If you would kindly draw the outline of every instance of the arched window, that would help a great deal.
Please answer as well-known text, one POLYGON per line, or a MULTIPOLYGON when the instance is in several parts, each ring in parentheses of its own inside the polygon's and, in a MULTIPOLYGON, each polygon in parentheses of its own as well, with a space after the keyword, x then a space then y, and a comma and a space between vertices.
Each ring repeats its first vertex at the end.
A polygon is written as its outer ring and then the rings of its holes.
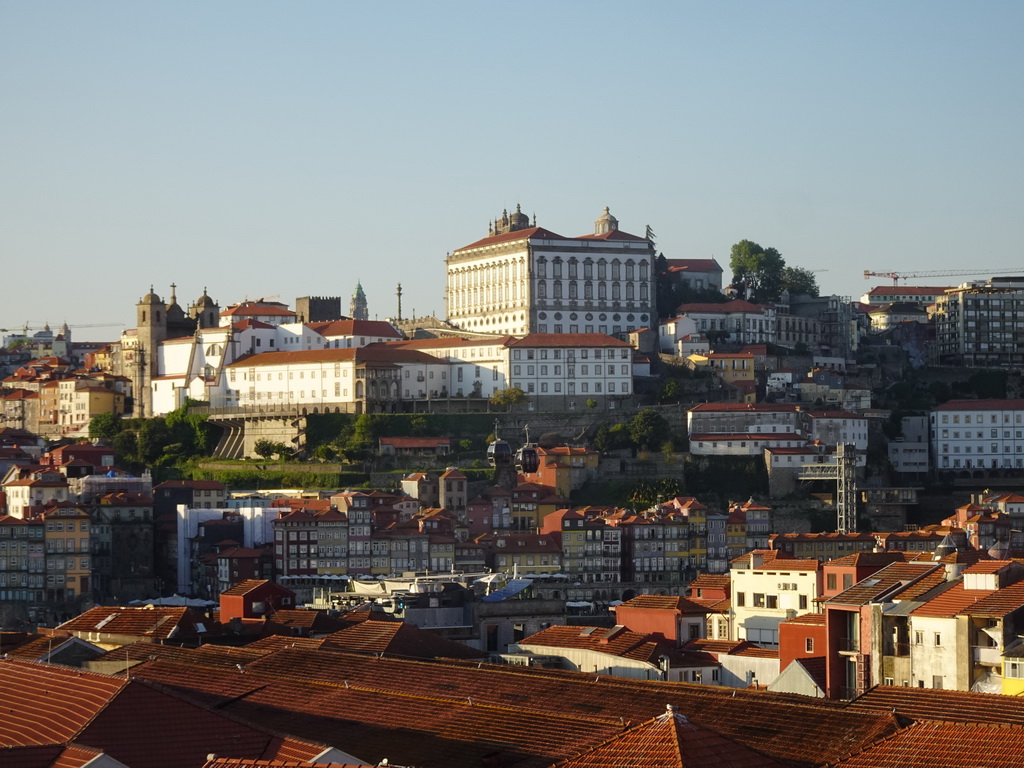
POLYGON ((537 278, 543 279, 547 277, 547 261, 545 257, 541 256, 537 262, 537 278))
POLYGON ((613 280, 617 280, 621 279, 621 262, 617 259, 612 261, 611 270, 611 276, 613 280))
POLYGON ((633 260, 628 260, 626 263, 626 280, 635 280, 635 266, 633 260))

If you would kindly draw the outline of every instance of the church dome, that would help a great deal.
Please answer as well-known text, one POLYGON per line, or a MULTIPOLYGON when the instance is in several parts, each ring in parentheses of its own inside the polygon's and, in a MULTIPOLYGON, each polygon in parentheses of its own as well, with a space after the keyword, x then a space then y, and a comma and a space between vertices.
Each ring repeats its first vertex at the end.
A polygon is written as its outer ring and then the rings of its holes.
POLYGON ((145 304, 161 304, 162 302, 159 296, 155 293, 152 285, 150 286, 150 292, 141 299, 140 303, 145 304))
POLYGON ((206 288, 204 286, 204 292, 202 296, 197 300, 195 306, 199 308, 214 307, 216 303, 208 296, 206 288))

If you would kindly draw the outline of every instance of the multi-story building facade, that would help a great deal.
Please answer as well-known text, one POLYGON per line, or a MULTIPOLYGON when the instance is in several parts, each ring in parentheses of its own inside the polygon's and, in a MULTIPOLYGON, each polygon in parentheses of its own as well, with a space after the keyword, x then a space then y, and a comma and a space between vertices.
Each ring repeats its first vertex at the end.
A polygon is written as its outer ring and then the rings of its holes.
POLYGON ((569 238, 536 226, 518 207, 510 216, 507 212, 489 227, 488 237, 451 252, 447 258, 446 304, 449 322, 468 331, 497 334, 560 333, 591 333, 618 334, 650 325, 654 316, 653 244, 649 240, 618 230, 618 222, 606 209, 595 225, 595 234, 569 238))
POLYGON ((677 310, 678 314, 689 318, 695 322, 697 331, 713 341, 724 340, 733 343, 757 344, 766 343, 775 343, 777 338, 776 310, 774 306, 755 304, 739 298, 723 303, 691 303, 681 305, 677 310))
POLYGON ((986 282, 966 283, 937 297, 934 320, 936 325, 936 357, 940 364, 968 366, 1021 366, 1024 362, 1024 278, 1019 277, 993 278, 986 282))
POLYGON ((1024 399, 989 399, 985 400, 952 400, 937 407, 930 413, 931 435, 931 451, 938 472, 998 469, 1024 469, 1024 399))
POLYGON ((782 557, 774 550, 755 550, 732 561, 730 570, 732 599, 730 614, 732 640, 745 640, 769 646, 777 646, 779 641, 778 626, 780 622, 813 610, 815 600, 821 592, 822 563, 814 559, 793 559, 782 557))
POLYGON ((632 396, 632 349, 627 343, 603 334, 534 334, 507 342, 510 353, 510 385, 521 389, 538 409, 550 408, 569 409, 582 408, 588 399, 614 408, 615 403, 632 396))

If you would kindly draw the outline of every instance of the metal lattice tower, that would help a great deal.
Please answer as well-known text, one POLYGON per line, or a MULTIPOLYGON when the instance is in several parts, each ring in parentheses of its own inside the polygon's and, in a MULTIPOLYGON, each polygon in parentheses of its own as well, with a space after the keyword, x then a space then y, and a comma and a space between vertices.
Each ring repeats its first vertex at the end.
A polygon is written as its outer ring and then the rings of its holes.
POLYGON ((852 533, 856 531, 856 452, 855 445, 851 443, 840 443, 837 447, 835 464, 818 464, 806 465, 800 469, 797 476, 801 480, 834 480, 837 484, 836 502, 837 514, 837 533, 852 533))

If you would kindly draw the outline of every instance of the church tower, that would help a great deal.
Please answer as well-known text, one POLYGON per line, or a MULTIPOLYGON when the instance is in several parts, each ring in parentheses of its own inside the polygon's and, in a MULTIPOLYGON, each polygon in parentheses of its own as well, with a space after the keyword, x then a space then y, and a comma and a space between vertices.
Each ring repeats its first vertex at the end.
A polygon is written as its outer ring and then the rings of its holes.
POLYGON ((153 377, 159 375, 157 368, 159 346, 167 337, 167 326, 166 307, 151 285, 150 292, 137 303, 137 319, 135 345, 131 355, 131 359, 126 361, 127 372, 132 382, 132 392, 134 399, 134 417, 152 417, 151 382, 153 377))
POLYGON ((360 282, 357 286, 352 296, 350 304, 350 315, 353 320, 369 320, 368 315, 367 300, 360 282))
POLYGON ((194 319, 198 328, 216 328, 219 324, 219 307, 213 299, 208 296, 207 289, 204 287, 203 295, 190 307, 189 312, 190 316, 194 319))

